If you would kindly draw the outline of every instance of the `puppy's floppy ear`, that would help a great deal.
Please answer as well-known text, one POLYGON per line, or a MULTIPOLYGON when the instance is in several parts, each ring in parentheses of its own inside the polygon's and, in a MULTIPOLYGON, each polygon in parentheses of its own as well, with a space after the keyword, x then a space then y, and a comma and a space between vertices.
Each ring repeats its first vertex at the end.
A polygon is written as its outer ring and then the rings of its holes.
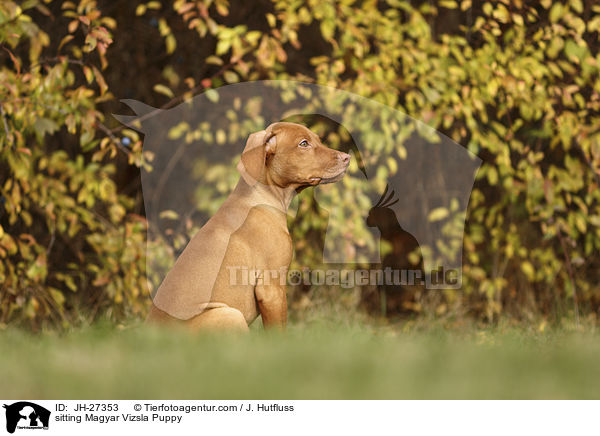
POLYGON ((265 168, 267 157, 275 152, 276 144, 276 137, 271 125, 265 130, 254 133, 250 135, 247 141, 237 168, 240 173, 248 185, 253 186, 259 181, 263 179, 263 175, 265 168))

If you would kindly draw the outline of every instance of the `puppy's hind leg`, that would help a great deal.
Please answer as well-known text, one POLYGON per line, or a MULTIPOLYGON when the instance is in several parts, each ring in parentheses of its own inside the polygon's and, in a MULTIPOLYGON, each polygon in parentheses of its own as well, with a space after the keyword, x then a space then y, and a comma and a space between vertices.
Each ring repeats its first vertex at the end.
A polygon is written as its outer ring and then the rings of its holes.
POLYGON ((243 315, 239 310, 226 306, 224 307, 219 307, 206 310, 202 313, 190 319, 185 322, 186 326, 194 330, 218 330, 232 332, 248 332, 249 330, 248 325, 243 315))

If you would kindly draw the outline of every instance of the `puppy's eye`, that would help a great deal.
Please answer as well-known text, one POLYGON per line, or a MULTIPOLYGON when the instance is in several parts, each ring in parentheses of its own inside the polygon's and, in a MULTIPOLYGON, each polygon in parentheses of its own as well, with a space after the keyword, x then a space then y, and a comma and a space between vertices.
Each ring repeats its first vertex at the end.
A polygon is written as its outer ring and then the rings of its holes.
POLYGON ((302 140, 298 145, 299 147, 306 148, 310 147, 310 145, 307 140, 302 140))

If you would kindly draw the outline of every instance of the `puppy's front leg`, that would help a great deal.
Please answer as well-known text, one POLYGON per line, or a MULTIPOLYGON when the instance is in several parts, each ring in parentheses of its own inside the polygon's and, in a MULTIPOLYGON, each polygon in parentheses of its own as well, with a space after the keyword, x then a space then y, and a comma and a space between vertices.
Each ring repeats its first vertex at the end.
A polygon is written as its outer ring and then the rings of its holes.
POLYGON ((285 328, 287 320, 287 305, 286 286, 278 283, 272 283, 266 284, 262 283, 258 283, 255 289, 255 293, 259 308, 262 317, 264 328, 270 328, 275 327, 281 329, 285 328))

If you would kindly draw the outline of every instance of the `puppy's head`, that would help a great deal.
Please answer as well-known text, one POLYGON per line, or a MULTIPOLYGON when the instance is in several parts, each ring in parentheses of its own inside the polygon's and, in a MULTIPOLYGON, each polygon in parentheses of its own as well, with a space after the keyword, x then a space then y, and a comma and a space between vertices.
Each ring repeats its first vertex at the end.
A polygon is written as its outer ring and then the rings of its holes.
POLYGON ((293 187, 297 188, 338 181, 343 177, 350 161, 350 155, 329 148, 323 145, 317 135, 304 126, 292 123, 282 122, 270 125, 266 130, 250 135, 242 155, 238 169, 248 184, 253 185, 258 181, 265 184, 274 184, 281 187, 293 187))

